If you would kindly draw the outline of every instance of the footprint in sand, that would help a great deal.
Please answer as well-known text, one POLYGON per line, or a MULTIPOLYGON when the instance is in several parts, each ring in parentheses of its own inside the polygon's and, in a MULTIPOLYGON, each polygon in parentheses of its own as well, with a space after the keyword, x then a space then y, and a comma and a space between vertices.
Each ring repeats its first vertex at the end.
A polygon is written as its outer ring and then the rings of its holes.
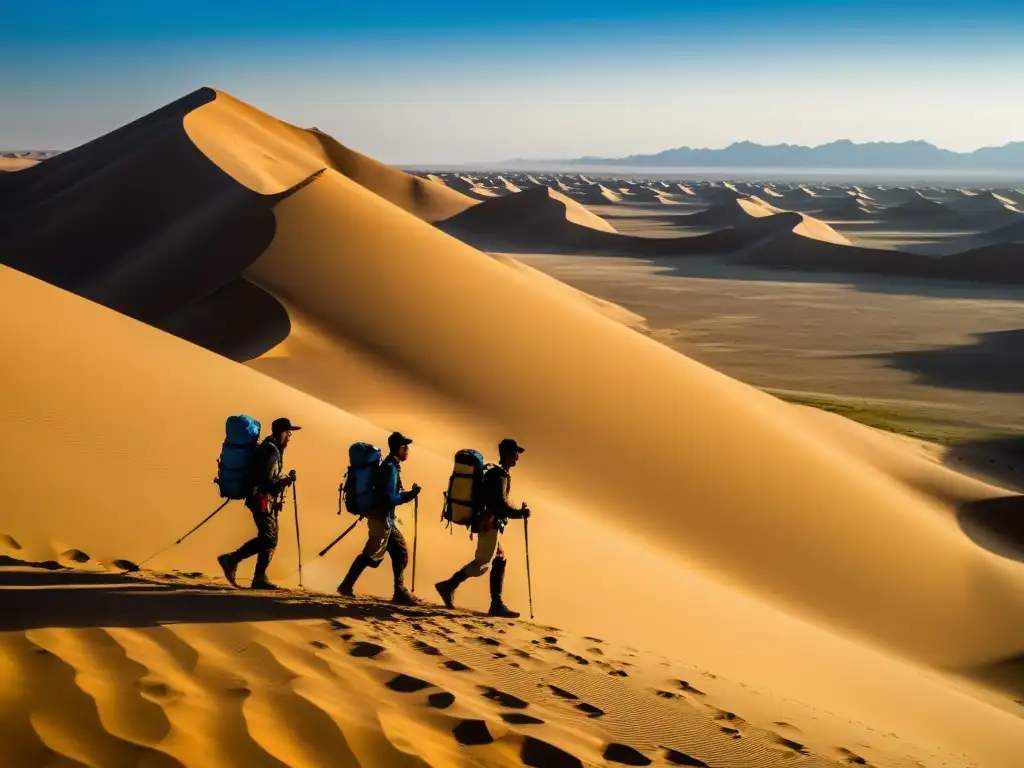
POLYGON ((412 644, 414 649, 431 656, 437 656, 441 655, 441 651, 435 647, 416 639, 412 644))
POLYGON ((524 709, 529 706, 528 702, 494 688, 485 686, 481 686, 480 688, 484 697, 490 700, 498 703, 502 706, 515 709, 524 709))
POLYGON ((432 707, 438 709, 446 709, 452 706, 455 701, 455 695, 449 692, 439 692, 428 695, 428 704, 432 707))
POLYGON ((604 716, 605 712, 599 708, 585 702, 582 702, 576 705, 576 709, 587 714, 588 718, 598 718, 604 716))
POLYGON ((480 636, 476 638, 479 642, 487 645, 494 646, 499 646, 502 644, 496 639, 484 636, 480 636))
POLYGON ((524 765, 534 768, 583 768, 583 764, 580 759, 548 743, 528 736, 524 741, 520 754, 520 758, 524 765))
POLYGON ((125 559, 116 559, 111 562, 111 565, 120 570, 126 572, 137 572, 140 570, 140 566, 132 561, 125 559))
POLYGON ((4 534, 0 534, 0 547, 16 551, 23 549, 19 542, 9 535, 4 534))
POLYGON ((734 724, 746 724, 744 720, 734 713, 729 711, 719 709, 715 709, 715 714, 714 719, 728 721, 734 724))
POLYGON ((89 555, 77 549, 70 549, 63 552, 59 555, 59 559, 73 562, 83 564, 90 562, 91 559, 89 555))
POLYGON ((609 761, 632 766, 644 766, 651 765, 653 761, 634 748, 620 743, 610 743, 606 748, 603 757, 609 761))
POLYGON ((850 750, 849 749, 840 747, 837 751, 840 757, 845 763, 855 765, 868 765, 868 761, 864 758, 850 750))
POLYGON ((310 641, 310 645, 311 645, 319 649, 328 649, 329 647, 327 644, 317 640, 312 640, 314 641, 310 641))
POLYGON ((465 746, 473 746, 489 744, 493 742, 494 738, 489 731, 486 724, 483 720, 462 720, 453 730, 453 734, 458 742, 465 746))
POLYGON ((703 696, 707 695, 704 692, 694 687, 684 680, 677 680, 678 684, 680 688, 684 691, 696 695, 703 696))
POLYGON ((729 735, 732 739, 737 739, 741 738, 742 734, 738 729, 726 726, 721 726, 720 729, 724 734, 729 735))
POLYGON ((572 693, 556 686, 548 684, 548 686, 552 692, 557 696, 561 698, 572 700, 578 700, 579 697, 572 693))
POLYGON ((387 682, 386 687, 394 691, 402 693, 414 693, 433 686, 432 683, 404 674, 399 674, 387 682))
POLYGON ((352 627, 340 621, 331 619, 327 623, 332 629, 340 631, 353 629, 352 627))
POLYGON ((367 642, 361 641, 354 644, 350 651, 350 655, 362 658, 374 658, 386 649, 382 646, 367 642))
POLYGON ((452 671, 456 672, 471 671, 472 668, 456 660, 449 660, 444 662, 443 666, 452 671))
POLYGON ((665 758, 668 763, 674 765, 688 766, 691 768, 710 768, 708 764, 685 753, 673 749, 665 748, 665 758))
POLYGON ((774 741, 779 745, 794 752, 802 754, 807 754, 805 745, 801 743, 774 733, 774 741))
POLYGON ((514 725, 527 725, 542 724, 545 722, 540 719, 524 713, 510 713, 501 713, 501 717, 506 723, 514 725))

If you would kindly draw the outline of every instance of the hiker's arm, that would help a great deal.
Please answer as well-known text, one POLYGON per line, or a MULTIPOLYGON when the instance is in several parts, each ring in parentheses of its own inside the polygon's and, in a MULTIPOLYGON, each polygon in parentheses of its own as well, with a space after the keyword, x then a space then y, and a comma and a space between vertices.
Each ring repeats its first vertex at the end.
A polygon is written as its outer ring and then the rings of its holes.
POLYGON ((511 506, 508 500, 503 479, 497 471, 491 471, 484 476, 484 487, 486 495, 488 511, 500 517, 515 519, 523 517, 522 511, 511 506))
POLYGON ((386 475, 385 477, 384 496, 392 506, 398 506, 406 503, 412 500, 415 494, 410 491, 402 492, 398 491, 398 473, 396 468, 389 466, 385 468, 386 475))

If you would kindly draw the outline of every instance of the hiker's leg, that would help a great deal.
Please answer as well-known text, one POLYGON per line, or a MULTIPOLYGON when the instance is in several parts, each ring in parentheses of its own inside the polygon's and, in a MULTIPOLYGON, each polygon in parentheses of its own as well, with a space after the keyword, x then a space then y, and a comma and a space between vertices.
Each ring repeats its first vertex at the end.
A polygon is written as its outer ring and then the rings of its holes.
POLYGON ((512 619, 519 618, 520 613, 512 610, 505 605, 502 598, 503 585, 507 562, 503 551, 499 544, 494 558, 491 565, 490 587, 491 593, 491 602, 489 614, 493 616, 512 619))
MULTIPOLYGON (((264 510, 264 498, 258 495, 254 495, 245 500, 245 505, 251 513, 257 529, 257 535, 245 543, 228 557, 236 564, 263 551, 267 545, 267 538, 264 534, 265 526, 263 522, 269 513, 269 502, 267 502, 268 509, 264 510)), ((276 533, 273 539, 276 547, 276 533)))
POLYGON ((477 542, 474 559, 461 569, 468 577, 482 576, 488 572, 491 563, 499 549, 500 532, 496 529, 480 533, 477 538, 477 542))
POLYGON ((396 526, 392 530, 387 546, 387 551, 391 559, 394 579, 393 601, 400 604, 411 605, 416 604, 416 599, 404 584, 404 574, 409 561, 408 550, 405 537, 396 526))
POLYGON ((458 587, 470 577, 482 576, 488 571, 491 562, 499 548, 498 544, 500 533, 496 529, 478 533, 474 559, 453 574, 449 579, 435 584, 435 588, 447 608, 454 608, 454 596, 458 587))
POLYGON ((388 527, 385 519, 372 516, 367 518, 368 532, 367 541, 362 552, 373 564, 369 567, 377 568, 387 552, 389 540, 394 529, 388 527))
POLYGON ((391 559, 395 589, 404 588, 404 573, 408 565, 409 560, 407 544, 404 536, 398 528, 394 527, 387 542, 386 550, 391 559))
POLYGON ((504 579, 507 563, 503 550, 498 542, 494 557, 491 563, 490 580, 490 588, 492 605, 501 603, 504 579))
POLYGON ((257 538, 261 548, 257 555, 256 565, 253 577, 253 585, 263 584, 272 586, 266 577, 266 572, 277 546, 278 538, 278 515, 276 510, 271 506, 258 525, 259 531, 257 538))
POLYGON ((383 521, 371 516, 367 518, 368 531, 367 540, 361 553, 356 557, 343 581, 339 584, 338 591, 341 595, 349 597, 354 595, 354 585, 367 567, 374 568, 378 567, 386 552, 391 532, 383 521))

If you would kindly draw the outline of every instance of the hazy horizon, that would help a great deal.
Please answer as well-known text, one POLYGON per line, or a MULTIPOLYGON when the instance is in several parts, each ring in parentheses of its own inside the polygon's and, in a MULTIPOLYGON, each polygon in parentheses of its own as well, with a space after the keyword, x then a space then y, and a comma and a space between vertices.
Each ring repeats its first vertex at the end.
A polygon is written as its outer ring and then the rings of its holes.
POLYGON ((315 125, 360 151, 397 164, 491 164, 514 158, 620 157, 680 147, 723 147, 738 141, 818 145, 839 139, 857 142, 922 140, 959 152, 1024 139, 1024 104, 1014 97, 1024 83, 1024 52, 1018 44, 1024 9, 1015 4, 865 0, 855 8, 823 8, 809 0, 732 4, 647 2, 638 7, 576 0, 554 4, 528 0, 506 9, 453 0, 429 6, 403 1, 376 8, 347 8, 316 0, 289 8, 286 17, 270 2, 204 4, 187 0, 168 8, 138 7, 122 0, 80 6, 67 0, 45 0, 15 8, 0 32, 0 67, 23 75, 0 82, 0 99, 11 108, 0 125, 0 149, 67 149, 106 133, 205 84, 220 88, 280 118, 304 126, 315 125))

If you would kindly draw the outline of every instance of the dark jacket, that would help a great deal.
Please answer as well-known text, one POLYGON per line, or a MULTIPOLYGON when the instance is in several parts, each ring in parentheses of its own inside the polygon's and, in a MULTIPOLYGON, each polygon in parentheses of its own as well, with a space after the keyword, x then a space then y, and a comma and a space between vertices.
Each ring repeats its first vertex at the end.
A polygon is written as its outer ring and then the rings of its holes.
POLYGON ((396 507, 407 503, 415 497, 411 491, 404 491, 401 476, 401 464, 395 456, 390 455, 379 465, 374 477, 375 515, 379 515, 385 519, 389 528, 394 527, 396 507))
POLYGON ((289 484, 286 478, 282 478, 283 451, 272 436, 264 439, 254 452, 248 468, 248 487, 252 489, 251 494, 261 494, 276 495, 289 484))
POLYGON ((492 517, 495 525, 499 530, 503 530, 508 519, 520 519, 525 516, 522 509, 511 506, 508 500, 511 480, 509 471, 500 465, 495 465, 486 471, 482 484, 484 518, 492 517))

